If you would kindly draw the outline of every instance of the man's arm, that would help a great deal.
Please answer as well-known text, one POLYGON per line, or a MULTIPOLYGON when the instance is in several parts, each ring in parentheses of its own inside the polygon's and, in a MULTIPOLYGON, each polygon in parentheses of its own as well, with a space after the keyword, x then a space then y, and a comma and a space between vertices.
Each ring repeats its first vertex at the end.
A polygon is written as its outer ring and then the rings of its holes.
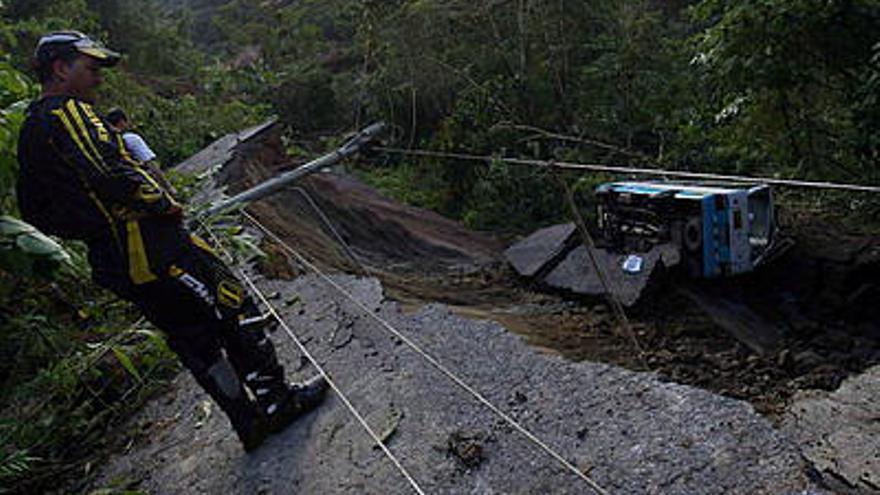
POLYGON ((52 143, 65 160, 98 196, 123 206, 137 215, 148 214, 180 214, 180 207, 154 179, 129 158, 123 147, 122 141, 110 132, 88 104, 69 98, 61 107, 52 111, 52 143))

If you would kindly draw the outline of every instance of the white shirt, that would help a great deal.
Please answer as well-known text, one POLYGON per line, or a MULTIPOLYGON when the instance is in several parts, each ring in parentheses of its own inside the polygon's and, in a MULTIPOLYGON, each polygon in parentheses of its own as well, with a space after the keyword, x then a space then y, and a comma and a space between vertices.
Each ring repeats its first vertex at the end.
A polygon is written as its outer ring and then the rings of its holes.
POLYGON ((156 154, 152 151, 144 140, 137 134, 133 132, 125 132, 122 136, 125 146, 130 155, 136 160, 143 162, 151 161, 156 158, 156 154))

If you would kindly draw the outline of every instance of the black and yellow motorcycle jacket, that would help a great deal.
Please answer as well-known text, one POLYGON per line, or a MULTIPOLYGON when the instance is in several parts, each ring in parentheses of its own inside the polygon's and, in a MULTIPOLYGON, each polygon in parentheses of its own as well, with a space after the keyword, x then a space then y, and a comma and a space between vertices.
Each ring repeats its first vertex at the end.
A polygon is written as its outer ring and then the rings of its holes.
POLYGON ((89 248, 89 259, 96 283, 122 292, 128 287, 153 281, 166 272, 167 268, 190 239, 182 224, 179 204, 126 151, 122 138, 100 118, 89 104, 68 96, 52 96, 37 100, 29 106, 18 144, 19 175, 17 186, 17 196, 23 219, 46 233, 65 238, 85 241, 89 248))

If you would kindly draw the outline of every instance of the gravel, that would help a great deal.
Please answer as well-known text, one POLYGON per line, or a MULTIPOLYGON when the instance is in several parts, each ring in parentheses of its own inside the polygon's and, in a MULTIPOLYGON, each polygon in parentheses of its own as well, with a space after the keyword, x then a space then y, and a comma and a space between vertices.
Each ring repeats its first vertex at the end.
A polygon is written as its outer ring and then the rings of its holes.
MULTIPOLYGON (((378 280, 340 275, 333 278, 374 314, 384 319, 610 493, 623 494, 817 494, 806 475, 807 467, 797 448, 746 403, 687 386, 663 382, 653 373, 639 373, 604 364, 566 361, 556 355, 538 352, 495 322, 461 318, 442 305, 427 305, 408 315, 385 297, 378 280)), ((472 397, 368 315, 316 276, 304 276, 291 281, 259 280, 263 292, 280 295, 272 301, 291 328, 426 493, 457 494, 525 493, 591 494, 590 486, 472 397)), ((248 456, 241 449, 224 415, 213 407, 188 374, 182 374, 169 395, 150 404, 134 421, 141 434, 133 437, 129 449, 106 464, 94 486, 125 486, 155 493, 230 493, 383 494, 414 493, 414 489, 376 446, 334 393, 324 404, 248 456)), ((316 373, 282 328, 272 335, 292 380, 302 379, 316 373)))

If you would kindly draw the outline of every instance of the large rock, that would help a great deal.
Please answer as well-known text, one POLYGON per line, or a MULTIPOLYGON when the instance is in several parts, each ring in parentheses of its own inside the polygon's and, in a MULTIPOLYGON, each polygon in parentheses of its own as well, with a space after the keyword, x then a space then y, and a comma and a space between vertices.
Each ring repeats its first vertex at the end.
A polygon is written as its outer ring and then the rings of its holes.
POLYGON ((782 424, 783 432, 800 444, 806 458, 821 472, 834 475, 827 478, 843 480, 848 486, 843 488, 856 489, 860 493, 880 493, 880 410, 880 366, 876 366, 858 376, 848 379, 835 392, 813 391, 799 393, 786 411, 782 424))
POLYGON ((576 228, 574 223, 566 223, 540 229, 508 248, 504 253, 505 258, 521 276, 534 277, 543 269, 552 268, 571 247, 576 228))
POLYGON ((636 272, 625 271, 622 266, 629 255, 610 252, 600 248, 594 250, 596 261, 604 272, 608 287, 606 287, 588 254, 586 247, 581 246, 570 252, 564 260, 544 278, 544 282, 551 287, 566 290, 580 294, 598 296, 606 293, 606 289, 614 294, 619 301, 627 307, 635 304, 661 266, 670 267, 679 262, 679 252, 672 244, 654 246, 649 252, 637 254, 641 259, 641 269, 636 272))

